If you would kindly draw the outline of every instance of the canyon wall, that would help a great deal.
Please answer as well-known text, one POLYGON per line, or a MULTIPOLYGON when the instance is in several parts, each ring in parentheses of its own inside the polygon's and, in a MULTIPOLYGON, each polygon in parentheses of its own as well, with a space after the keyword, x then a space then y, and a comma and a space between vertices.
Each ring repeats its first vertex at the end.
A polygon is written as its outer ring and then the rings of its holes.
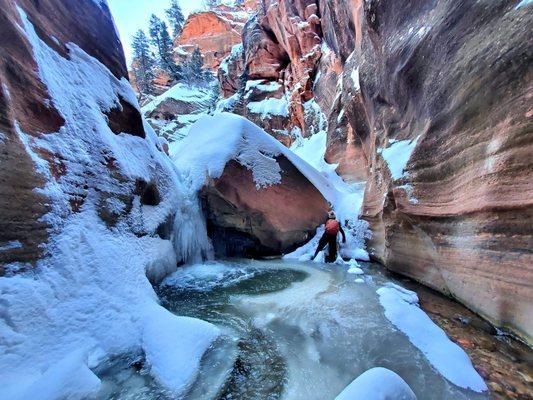
MULTIPOLYGON (((526 1, 460 2, 322 0, 275 1, 263 0, 257 17, 249 22, 243 32, 243 56, 229 61, 242 63, 240 78, 224 95, 233 101, 231 111, 251 117, 246 109, 254 97, 263 100, 273 97, 286 100, 289 111, 280 124, 289 138, 273 135, 289 146, 295 127, 304 137, 327 129, 327 161, 338 164, 337 172, 349 181, 368 181, 361 216, 370 223, 373 236, 367 245, 372 256, 392 270, 413 278, 456 298, 500 326, 508 327, 530 341, 532 334, 533 236, 533 139, 531 99, 533 41, 529 33, 533 25, 532 6, 526 1)), ((265 114, 253 120, 268 130, 270 116, 265 114)))
MULTIPOLYGON (((533 333, 533 291, 533 256, 531 252, 533 241, 533 134, 531 101, 533 41, 530 34, 533 22, 530 6, 518 7, 515 1, 502 1, 489 3, 442 1, 432 4, 426 2, 389 1, 385 2, 365 2, 360 19, 361 39, 344 83, 355 69, 360 82, 360 98, 354 98, 354 107, 362 107, 369 131, 363 129, 360 137, 368 161, 369 173, 362 216, 370 222, 374 235, 369 244, 372 255, 392 270, 414 278, 456 298, 501 326, 511 327, 530 340, 533 333), (398 147, 410 143, 414 148, 399 174, 390 167, 401 157, 394 154, 398 147)), ((358 117, 352 127, 357 133, 358 117)))
POLYGON ((0 8, 0 165, 0 275, 24 270, 49 254, 48 246, 53 236, 65 228, 65 221, 91 208, 109 228, 124 223, 138 236, 154 233, 159 221, 163 222, 170 212, 168 202, 177 201, 174 171, 163 155, 160 143, 151 130, 145 130, 136 99, 127 79, 127 71, 121 43, 115 30, 110 12, 105 1, 82 0, 71 2, 48 0, 38 2, 22 0, 16 2, 1 0, 0 8), (132 216, 142 218, 141 206, 145 203, 166 205, 161 211, 161 221, 157 218, 153 227, 132 216))
POLYGON ((175 38, 174 44, 178 56, 184 56, 188 57, 193 52, 195 48, 198 48, 203 56, 205 66, 213 71, 217 71, 221 61, 230 54, 233 46, 241 42, 241 35, 244 25, 248 19, 249 13, 245 8, 231 8, 222 5, 211 11, 198 12, 190 15, 187 19, 182 31, 180 35, 175 38))

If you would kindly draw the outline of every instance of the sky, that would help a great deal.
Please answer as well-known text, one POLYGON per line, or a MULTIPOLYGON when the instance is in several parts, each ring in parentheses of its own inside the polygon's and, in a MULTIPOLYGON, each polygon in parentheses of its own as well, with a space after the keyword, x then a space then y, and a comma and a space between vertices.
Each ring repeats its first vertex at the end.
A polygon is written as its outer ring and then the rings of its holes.
MULTIPOLYGON (((132 37, 138 29, 144 29, 147 34, 148 22, 151 14, 155 14, 161 18, 166 18, 164 10, 170 6, 170 0, 108 0, 108 3, 115 20, 121 38, 128 63, 129 64, 132 58, 131 43, 132 37)), ((185 15, 186 15, 201 8, 203 3, 202 0, 179 0, 180 4, 185 15)))

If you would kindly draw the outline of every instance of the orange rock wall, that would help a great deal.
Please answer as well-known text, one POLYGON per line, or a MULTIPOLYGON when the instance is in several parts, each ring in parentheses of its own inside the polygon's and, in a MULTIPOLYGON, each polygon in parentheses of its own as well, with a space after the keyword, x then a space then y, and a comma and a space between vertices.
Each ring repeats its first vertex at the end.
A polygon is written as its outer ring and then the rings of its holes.
POLYGON ((243 20, 241 16, 231 12, 221 12, 209 11, 192 14, 188 17, 181 35, 177 37, 174 44, 190 54, 198 47, 204 58, 204 65, 212 70, 216 71, 220 65, 221 61, 230 54, 232 47, 236 44, 241 43, 241 33, 246 19, 243 20))

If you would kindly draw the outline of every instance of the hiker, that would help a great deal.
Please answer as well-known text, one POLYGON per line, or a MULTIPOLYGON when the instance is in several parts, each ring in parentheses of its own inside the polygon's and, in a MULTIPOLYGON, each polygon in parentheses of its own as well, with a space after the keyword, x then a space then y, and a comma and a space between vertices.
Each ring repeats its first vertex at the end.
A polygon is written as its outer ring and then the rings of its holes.
POLYGON ((336 218, 335 212, 331 211, 328 214, 328 219, 325 225, 325 231, 323 235, 320 239, 316 250, 314 255, 311 260, 314 260, 320 251, 324 249, 327 244, 329 248, 328 256, 327 254, 326 258, 326 262, 331 263, 336 261, 337 255, 337 236, 339 232, 342 234, 342 239, 343 243, 346 243, 346 237, 340 223, 336 218))

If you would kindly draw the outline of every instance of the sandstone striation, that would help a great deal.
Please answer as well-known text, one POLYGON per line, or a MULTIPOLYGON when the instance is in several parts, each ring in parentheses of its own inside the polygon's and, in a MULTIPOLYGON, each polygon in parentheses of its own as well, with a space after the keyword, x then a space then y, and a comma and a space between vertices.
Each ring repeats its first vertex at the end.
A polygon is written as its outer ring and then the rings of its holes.
POLYGON ((369 174, 362 214, 371 224, 373 238, 369 243, 372 255, 392 270, 414 278, 458 299, 500 326, 508 327, 530 340, 533 333, 532 310, 533 259, 531 252, 533 237, 532 133, 530 92, 532 88, 530 67, 533 45, 529 33, 533 20, 531 13, 513 3, 469 4, 446 1, 430 6, 423 2, 386 1, 359 5, 361 23, 357 50, 345 65, 344 92, 357 85, 361 95, 351 94, 348 117, 367 162, 369 174), (400 156, 386 157, 387 151, 407 142, 417 143, 399 174, 394 172, 400 156), (359 80, 359 84, 350 82, 352 75, 359 80))

